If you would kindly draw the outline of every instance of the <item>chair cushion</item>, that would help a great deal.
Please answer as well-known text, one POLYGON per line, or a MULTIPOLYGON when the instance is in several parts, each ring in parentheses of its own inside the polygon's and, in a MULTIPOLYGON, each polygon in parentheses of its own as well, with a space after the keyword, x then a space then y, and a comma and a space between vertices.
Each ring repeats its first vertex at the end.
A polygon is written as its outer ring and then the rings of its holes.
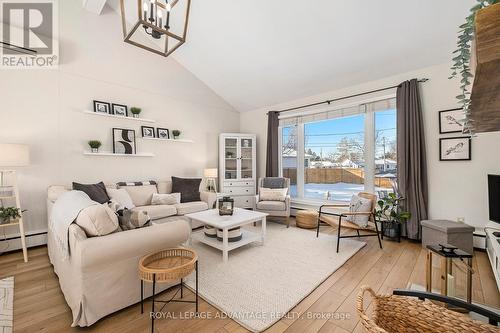
POLYGON ((286 206, 285 202, 281 201, 259 201, 257 204, 257 209, 265 211, 284 211, 286 210, 286 206))
POLYGON ((274 189, 283 188, 287 187, 286 186, 286 179, 282 177, 264 177, 262 181, 262 187, 274 189))
POLYGON ((175 215, 177 214, 177 210, 175 206, 173 205, 148 205, 146 206, 138 206, 133 209, 135 211, 143 211, 147 212, 149 216, 152 221, 175 215))
POLYGON ((201 178, 184 178, 172 177, 172 192, 174 193, 178 192, 181 193, 181 203, 192 202, 200 201, 200 192, 199 187, 200 189, 201 178))
POLYGON ((121 189, 122 188, 126 190, 131 198, 134 205, 137 206, 146 206, 151 204, 152 197, 154 193, 158 193, 156 185, 127 186, 123 186, 119 185, 121 189))
POLYGON ((106 203, 110 200, 106 190, 106 187, 103 182, 101 182, 94 184, 82 184, 73 182, 72 186, 74 190, 82 191, 88 195, 90 199, 97 202, 101 204, 106 203))
MULTIPOLYGON (((368 199, 361 197, 357 195, 353 195, 350 202, 349 209, 350 213, 357 212, 371 212, 372 208, 372 201, 368 199)), ((345 220, 353 223, 363 228, 368 226, 369 215, 348 215, 345 220)))
POLYGON ((259 196, 260 200, 265 201, 285 201, 287 192, 288 190, 287 188, 283 188, 273 189, 261 187, 259 190, 259 196))
POLYGON ((177 210, 177 215, 184 215, 197 212, 203 211, 208 209, 208 205, 206 202, 200 201, 195 201, 193 202, 189 202, 176 204, 175 206, 177 210))

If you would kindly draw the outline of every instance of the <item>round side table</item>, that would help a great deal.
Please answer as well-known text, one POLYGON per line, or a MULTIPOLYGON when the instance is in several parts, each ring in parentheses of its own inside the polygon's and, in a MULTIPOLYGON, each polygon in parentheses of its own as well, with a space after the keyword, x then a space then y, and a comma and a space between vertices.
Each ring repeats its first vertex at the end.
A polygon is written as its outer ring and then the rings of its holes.
MULTIPOLYGON (((144 282, 148 282, 152 283, 152 312, 155 313, 155 303, 160 303, 167 304, 171 302, 175 302, 192 303, 196 304, 196 313, 198 313, 198 258, 197 253, 193 250, 185 248, 171 248, 144 256, 139 262, 139 274, 141 281, 141 315, 144 311, 143 303, 144 299, 144 282), (172 282, 179 280, 181 281, 176 287, 180 288, 180 299, 174 299, 177 293, 169 301, 161 301, 155 300, 156 288, 156 283, 172 282), (195 270, 195 301, 182 300, 183 296, 184 278, 193 272, 195 270)), ((151 316, 151 332, 154 332, 154 325, 155 315, 151 316)))

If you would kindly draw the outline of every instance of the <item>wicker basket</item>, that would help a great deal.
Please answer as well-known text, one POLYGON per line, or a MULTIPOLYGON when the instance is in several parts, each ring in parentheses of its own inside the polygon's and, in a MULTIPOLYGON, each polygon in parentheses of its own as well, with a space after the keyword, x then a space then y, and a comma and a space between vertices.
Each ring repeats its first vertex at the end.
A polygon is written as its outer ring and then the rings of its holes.
POLYGON ((197 258, 196 252, 190 249, 182 248, 171 248, 147 255, 140 260, 139 265, 139 275, 142 280, 152 282, 153 280, 153 275, 155 275, 156 282, 168 282, 182 279, 193 272, 197 258))
POLYGON ((296 226, 300 228, 308 229, 312 229, 317 227, 318 216, 318 212, 317 211, 307 210, 301 210, 303 211, 298 211, 296 214, 296 226))
POLYGON ((462 314, 448 310, 429 301, 424 301, 411 297, 389 295, 379 296, 369 287, 363 285, 357 297, 357 311, 363 325, 367 332, 380 333, 405 332, 440 333, 444 332, 449 333, 461 333, 465 332, 478 333, 500 332, 500 328, 473 320, 462 314), (371 293, 374 305, 372 319, 368 316, 363 307, 363 298, 365 292, 371 293))

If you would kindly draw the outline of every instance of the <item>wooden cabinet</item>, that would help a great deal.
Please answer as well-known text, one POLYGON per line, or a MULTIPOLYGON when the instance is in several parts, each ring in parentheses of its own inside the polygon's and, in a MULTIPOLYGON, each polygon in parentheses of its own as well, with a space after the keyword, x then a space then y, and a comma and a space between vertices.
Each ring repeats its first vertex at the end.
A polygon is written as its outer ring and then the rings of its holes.
POLYGON ((235 206, 241 208, 252 208, 255 194, 256 194, 256 136, 251 134, 227 133, 222 133, 219 138, 219 182, 220 192, 235 199, 235 206))

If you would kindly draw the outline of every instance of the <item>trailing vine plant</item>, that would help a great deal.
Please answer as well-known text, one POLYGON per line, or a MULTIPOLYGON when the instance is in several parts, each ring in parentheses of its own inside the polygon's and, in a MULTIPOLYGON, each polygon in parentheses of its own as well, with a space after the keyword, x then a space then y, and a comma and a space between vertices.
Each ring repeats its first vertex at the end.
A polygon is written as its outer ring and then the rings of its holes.
POLYGON ((500 0, 477 0, 478 3, 470 9, 470 14, 466 18, 466 22, 459 26, 459 33, 457 41, 457 48, 453 53, 453 65, 451 68, 452 72, 450 79, 458 77, 460 80, 460 94, 456 97, 461 105, 465 115, 464 126, 464 133, 474 134, 474 130, 473 121, 470 117, 470 97, 471 93, 470 90, 471 80, 473 76, 470 69, 471 51, 471 44, 474 37, 475 19, 477 11, 493 4, 500 2, 500 0))

